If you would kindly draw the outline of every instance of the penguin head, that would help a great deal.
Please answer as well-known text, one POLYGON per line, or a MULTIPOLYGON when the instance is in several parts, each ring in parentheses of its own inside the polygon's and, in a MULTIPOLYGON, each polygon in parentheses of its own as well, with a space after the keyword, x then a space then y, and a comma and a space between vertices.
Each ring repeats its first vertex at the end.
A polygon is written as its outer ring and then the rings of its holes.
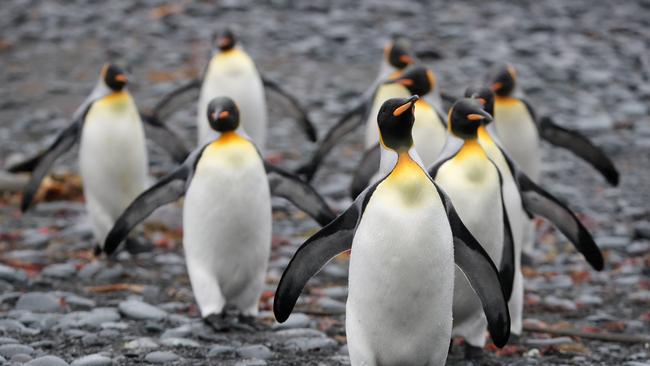
POLYGON ((103 80, 107 87, 116 92, 121 91, 125 87, 128 82, 128 79, 124 71, 120 68, 112 64, 105 64, 103 67, 101 72, 103 80))
POLYGON ((239 125, 239 112, 238 108, 233 100, 227 97, 217 97, 208 104, 207 112, 207 116, 210 126, 215 130, 222 133, 225 132, 235 131, 239 125))
POLYGON ((477 131, 480 125, 487 122, 493 118, 488 113, 484 111, 483 107, 476 99, 463 98, 456 102, 449 111, 448 122, 449 130, 456 136, 463 139, 475 139, 477 135, 477 131))
POLYGON ((516 71, 513 66, 509 64, 505 64, 500 66, 495 70, 490 79, 491 88, 494 93, 498 96, 509 96, 514 91, 516 84, 516 80, 517 76, 516 71))
POLYGON ((435 77, 432 71, 424 66, 418 65, 408 67, 400 76, 394 79, 387 81, 387 83, 395 83, 403 85, 408 89, 410 93, 421 97, 429 93, 435 86, 435 77))
POLYGON ((403 69, 409 65, 414 63, 415 61, 411 53, 411 48, 410 44, 407 39, 401 38, 397 38, 391 42, 385 47, 384 51, 385 59, 389 64, 397 69, 403 69))
POLYGON ((226 28, 215 36, 215 43, 218 49, 223 52, 228 51, 234 48, 236 44, 236 39, 233 33, 230 29, 226 28))
MULTIPOLYGON (((472 98, 478 101, 483 107, 483 109, 489 114, 493 116, 494 112, 495 93, 488 87, 484 86, 469 86, 465 91, 465 98, 472 98)), ((483 121, 488 123, 492 121, 487 119, 483 121)))
POLYGON ((380 141, 383 146, 399 153, 406 151, 412 147, 413 143, 411 132, 414 122, 414 107, 415 103, 419 98, 416 94, 408 98, 392 98, 385 101, 380 108, 377 118, 380 134, 380 141))

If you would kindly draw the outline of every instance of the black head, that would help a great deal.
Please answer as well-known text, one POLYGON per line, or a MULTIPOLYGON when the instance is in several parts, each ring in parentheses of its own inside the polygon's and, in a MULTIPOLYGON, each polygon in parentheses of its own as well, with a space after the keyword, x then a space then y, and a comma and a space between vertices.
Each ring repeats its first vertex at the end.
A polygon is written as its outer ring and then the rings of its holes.
POLYGON ((487 120, 491 120, 492 118, 488 113, 484 111, 483 106, 475 99, 464 98, 457 101, 452 107, 449 112, 448 123, 450 131, 456 136, 465 139, 476 139, 478 127, 487 120))
POLYGON ((429 93, 435 87, 435 77, 432 71, 424 66, 419 65, 408 67, 400 76, 387 82, 388 83, 396 83, 404 85, 408 89, 410 93, 421 97, 429 93))
POLYGON ((411 132, 414 122, 414 103, 420 98, 414 94, 411 98, 392 98, 385 101, 381 107, 378 114, 377 119, 380 132, 380 142, 387 148, 400 152, 408 151, 413 144, 411 132))
MULTIPOLYGON (((465 98, 471 98, 475 99, 482 105, 484 110, 489 114, 493 116, 494 114, 494 107, 495 95, 493 91, 489 87, 483 86, 482 87, 476 86, 471 86, 466 89, 465 94, 465 98)), ((488 123, 492 120, 486 120, 488 123)))
POLYGON ((516 71, 513 66, 509 64, 498 66, 493 73, 490 78, 490 82, 491 88, 494 93, 499 96, 509 96, 514 90, 516 86, 516 77, 517 79, 516 71))
POLYGON ((233 33, 230 29, 226 29, 216 35, 215 39, 215 43, 218 48, 223 52, 230 50, 235 47, 236 43, 236 39, 233 33))
POLYGON ((393 41, 387 45, 384 51, 387 62, 394 67, 401 70, 409 65, 414 63, 414 59, 411 54, 411 47, 409 42, 405 39, 401 38, 398 38, 393 41))
POLYGON ((104 82, 111 90, 116 91, 121 91, 125 87, 128 82, 128 79, 124 71, 120 68, 112 64, 105 64, 101 71, 103 78, 104 82))
POLYGON ((207 116, 210 126, 215 130, 222 133, 224 132, 235 131, 239 125, 239 110, 233 100, 227 97, 217 97, 210 102, 207 109, 207 116))

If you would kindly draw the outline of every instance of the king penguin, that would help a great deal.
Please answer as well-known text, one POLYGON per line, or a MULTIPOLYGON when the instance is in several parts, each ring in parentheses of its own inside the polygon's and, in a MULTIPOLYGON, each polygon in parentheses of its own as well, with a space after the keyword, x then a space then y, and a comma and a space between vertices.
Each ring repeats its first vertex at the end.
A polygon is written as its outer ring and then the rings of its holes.
MULTIPOLYGON (((447 195, 435 184, 425 170, 414 148, 411 133, 414 122, 414 106, 418 96, 396 98, 385 101, 377 116, 382 149, 381 170, 384 177, 363 191, 346 211, 306 241, 297 251, 284 271, 274 298, 274 313, 278 321, 283 322, 287 319, 308 279, 314 275, 333 257, 347 250, 351 250, 348 299, 346 306, 346 328, 351 364, 355 366, 428 365, 443 365, 446 359, 452 327, 452 302, 454 287, 454 262, 462 269, 480 298, 487 317, 490 331, 497 345, 503 346, 508 339, 510 326, 506 300, 495 265, 460 219, 447 195)), ((479 108, 468 113, 485 113, 479 108)))
MULTIPOLYGON (((477 131, 483 121, 493 118, 473 99, 461 99, 453 105, 449 113, 448 123, 450 134, 445 150, 438 162, 434 163, 428 172, 435 181, 449 196, 461 219, 475 238, 480 242, 500 271, 501 281, 509 298, 514 274, 514 245, 508 217, 504 203, 502 179, 498 169, 483 150, 478 141, 477 131)), ((486 341, 487 321, 481 309, 481 304, 464 275, 457 268, 455 277, 453 311, 454 328, 451 335, 465 338, 467 358, 479 356, 486 341)))
POLYGON ((240 114, 236 103, 228 97, 218 97, 207 105, 206 118, 219 136, 194 151, 181 166, 136 198, 120 216, 106 239, 105 249, 109 254, 132 228, 144 219, 159 206, 173 201, 185 195, 183 207, 183 244, 190 281, 201 314, 208 323, 220 331, 231 326, 231 319, 226 318, 225 306, 236 308, 241 322, 252 323, 258 312, 258 304, 265 278, 271 240, 271 193, 286 198, 311 215, 322 225, 331 221, 335 216, 322 198, 308 185, 295 176, 265 162, 252 141, 245 133, 240 122, 240 114))
MULTIPOLYGON (((603 269, 604 263, 602 255, 591 235, 578 219, 576 215, 564 204, 537 185, 522 171, 501 145, 493 123, 488 119, 484 119, 482 124, 478 129, 478 141, 485 152, 497 167, 501 175, 503 183, 503 198, 511 228, 514 245, 514 276, 509 304, 511 316, 511 333, 517 336, 521 334, 522 328, 524 289, 524 280, 521 270, 521 257, 524 234, 529 216, 536 215, 543 217, 559 229, 585 258, 592 268, 599 271, 603 269)), ((489 87, 471 87, 466 90, 465 96, 474 98, 481 103, 487 113, 493 112, 494 102, 494 94, 489 87)))

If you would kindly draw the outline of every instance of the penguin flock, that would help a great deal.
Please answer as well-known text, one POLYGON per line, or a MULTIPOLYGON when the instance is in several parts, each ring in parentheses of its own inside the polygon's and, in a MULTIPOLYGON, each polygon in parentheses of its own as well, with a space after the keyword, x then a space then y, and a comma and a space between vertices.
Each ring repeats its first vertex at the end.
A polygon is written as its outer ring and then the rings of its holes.
POLYGON ((96 243, 95 254, 108 260, 120 248, 137 253, 151 248, 137 236, 137 226, 157 208, 183 198, 183 245, 189 278, 202 318, 217 331, 264 328, 256 318, 270 254, 272 232, 271 196, 289 200, 322 227, 298 248, 282 275, 274 297, 273 312, 278 322, 286 322, 309 279, 339 253, 351 252, 345 322, 351 365, 444 365, 454 337, 464 338, 466 358, 478 358, 489 337, 500 348, 522 333, 524 283, 521 258, 534 245, 534 217, 544 218, 564 234, 595 271, 604 269, 604 259, 593 238, 570 207, 539 186, 541 139, 566 149, 590 163, 611 185, 618 185, 619 174, 611 160, 582 134, 555 124, 550 117, 536 115, 531 105, 517 93, 517 72, 511 65, 498 66, 483 85, 469 86, 462 98, 442 93, 433 71, 418 60, 408 41, 396 38, 385 47, 379 75, 351 110, 345 112, 319 142, 312 156, 293 173, 264 160, 268 124, 265 91, 277 92, 291 104, 300 127, 311 141, 317 141, 317 130, 295 97, 259 72, 232 32, 227 30, 214 37, 214 50, 202 76, 162 97, 150 113, 141 113, 128 90, 128 75, 117 65, 105 64, 95 87, 73 115, 72 121, 43 152, 7 168, 13 172, 30 172, 31 178, 24 188, 21 209, 27 212, 44 177, 60 156, 79 142, 79 164, 87 210, 96 243), (353 203, 337 215, 309 182, 342 137, 365 123, 364 152, 348 188, 353 203), (197 103, 197 145, 191 149, 163 123, 187 100, 197 103), (154 139, 178 164, 177 168, 150 186, 145 138, 154 139))

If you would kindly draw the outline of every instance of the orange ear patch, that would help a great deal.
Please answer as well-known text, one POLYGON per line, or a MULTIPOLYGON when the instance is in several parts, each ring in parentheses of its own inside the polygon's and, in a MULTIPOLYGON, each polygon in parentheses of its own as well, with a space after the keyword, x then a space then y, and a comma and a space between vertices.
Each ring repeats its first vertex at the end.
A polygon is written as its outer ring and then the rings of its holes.
POLYGON ((230 114, 230 112, 228 111, 221 111, 223 112, 219 113, 219 119, 227 118, 230 114))

